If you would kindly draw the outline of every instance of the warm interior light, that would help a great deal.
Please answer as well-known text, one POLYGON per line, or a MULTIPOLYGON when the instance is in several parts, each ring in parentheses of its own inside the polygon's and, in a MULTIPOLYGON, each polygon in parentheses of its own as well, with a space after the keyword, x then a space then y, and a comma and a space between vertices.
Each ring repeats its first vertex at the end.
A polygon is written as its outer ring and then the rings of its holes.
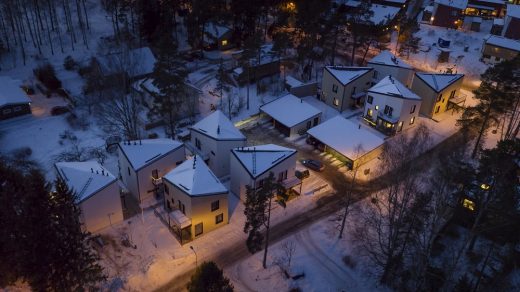
POLYGON ((463 202, 463 207, 469 209, 469 210, 474 211, 475 209, 475 203, 472 201, 468 199, 464 199, 463 202))
POLYGON ((491 187, 490 186, 484 183, 480 185, 481 189, 486 190, 487 190, 491 187))
POLYGON ((222 40, 221 44, 223 45, 221 46, 225 46, 229 43, 228 42, 227 40, 222 40))

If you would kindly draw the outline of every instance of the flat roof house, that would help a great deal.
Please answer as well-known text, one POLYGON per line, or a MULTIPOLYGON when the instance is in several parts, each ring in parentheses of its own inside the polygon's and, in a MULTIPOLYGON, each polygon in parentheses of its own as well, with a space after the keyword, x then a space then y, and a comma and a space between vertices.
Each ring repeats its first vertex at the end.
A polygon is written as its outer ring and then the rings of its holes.
POLYGON ((388 76, 368 90, 364 111, 364 119, 371 125, 386 135, 391 135, 411 127, 415 124, 421 107, 421 98, 391 76, 388 76))
POLYGON ((464 77, 464 74, 442 74, 420 73, 416 73, 412 85, 412 91, 419 95, 422 99, 420 110, 420 114, 424 115, 435 120, 440 114, 453 107, 462 106, 466 98, 460 95, 460 89, 462 85, 464 77))
POLYGON ((194 154, 199 155, 206 163, 217 177, 221 177, 229 174, 229 159, 231 149, 246 146, 246 138, 219 109, 189 128, 190 130, 191 140, 186 143, 187 148, 194 154))
POLYGON ((502 32, 502 36, 511 39, 520 40, 520 5, 507 4, 507 10, 506 15, 504 21, 504 26, 502 32))
POLYGON ((445 27, 457 29, 462 25, 463 21, 463 13, 467 6, 469 0, 435 0, 432 15, 432 25, 445 27))
POLYGON ((120 193, 120 189, 117 178, 95 161, 88 161, 86 162, 59 162, 55 164, 55 168, 58 175, 67 185, 69 188, 75 192, 78 198, 77 204, 81 210, 81 216, 80 220, 85 230, 94 233, 123 220, 123 214, 120 193))
POLYGON ((363 128, 359 125, 338 115, 319 125, 309 130, 308 134, 320 143, 323 150, 333 155, 351 169, 359 167, 377 157, 381 152, 384 139, 369 131, 363 128))
POLYGON ((337 109, 341 112, 352 107, 359 107, 363 105, 366 94, 366 90, 371 86, 374 76, 374 69, 369 67, 355 67, 333 66, 325 66, 323 74, 320 99, 328 105, 337 109))
POLYGON ((118 143, 119 169, 121 180, 128 190, 140 203, 150 198, 155 194, 158 195, 161 190, 160 186, 162 182, 161 177, 170 171, 185 160, 185 149, 183 143, 169 139, 144 139, 146 140, 126 141, 118 143))
POLYGON ((520 52, 520 40, 515 40, 506 38, 501 36, 489 35, 484 40, 482 51, 482 57, 484 61, 492 63, 498 63, 504 60, 511 60, 515 58, 520 52))
POLYGON ((163 177, 164 182, 165 200, 165 208, 168 213, 169 225, 175 232, 182 244, 227 224, 229 220, 228 211, 228 191, 222 184, 199 156, 194 156, 181 164, 163 177))
POLYGON ((271 171, 279 183, 280 181, 286 188, 290 188, 300 183, 299 179, 295 178, 296 155, 296 150, 272 144, 271 144, 246 147, 242 147, 233 149, 230 162, 231 168, 231 175, 230 190, 242 200, 246 200, 246 185, 255 186, 261 189, 264 179, 268 177, 271 171))
POLYGON ((374 68, 375 71, 374 76, 374 84, 380 81, 387 76, 391 75, 392 76, 406 86, 410 86, 412 82, 414 71, 411 65, 410 65, 387 50, 385 50, 378 55, 371 59, 367 64, 368 67, 374 68))
POLYGON ((3 120, 26 114, 30 114, 31 112, 30 104, 31 100, 25 93, 20 86, 20 82, 9 77, 2 76, 0 79, 0 120, 3 120))
POLYGON ((291 94, 289 94, 265 104, 260 107, 260 112, 270 117, 275 128, 288 137, 299 135, 303 135, 308 129, 319 124, 321 117, 321 111, 303 100, 291 94))

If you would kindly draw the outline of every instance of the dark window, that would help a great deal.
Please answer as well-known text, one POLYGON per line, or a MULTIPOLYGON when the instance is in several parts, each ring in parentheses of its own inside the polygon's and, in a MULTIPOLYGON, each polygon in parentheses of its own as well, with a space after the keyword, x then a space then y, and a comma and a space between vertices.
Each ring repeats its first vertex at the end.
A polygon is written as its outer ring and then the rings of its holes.
POLYGON ((128 166, 127 168, 128 172, 128 176, 131 176, 130 168, 128 166))
POLYGON ((450 99, 454 97, 456 92, 456 90, 452 90, 454 91, 451 91, 450 95, 450 99))
POLYGON ((3 112, 3 114, 10 114, 11 113, 11 109, 4 109, 3 112))
POLYGON ((222 222, 223 222, 223 213, 220 214, 215 217, 215 221, 217 225, 218 224, 222 222))
POLYGON ((200 223, 195 225, 195 236, 197 236, 203 233, 203 224, 202 222, 200 223))
POLYGON ((367 103, 372 104, 373 100, 373 96, 368 95, 367 99, 367 103))
POLYGON ((195 138, 195 145, 197 149, 201 150, 201 143, 199 139, 197 138, 195 138))
POLYGON ((378 71, 374 70, 373 74, 373 78, 376 79, 378 78, 378 71))
POLYGON ((183 161, 177 161, 176 163, 176 167, 177 166, 183 163, 183 161))
POLYGON ((155 170, 152 170, 152 178, 157 179, 159 178, 158 174, 158 170, 157 169, 153 169, 155 170))
POLYGON ((333 92, 336 93, 337 93, 338 89, 338 86, 335 84, 333 84, 332 89, 333 92))
POLYGON ((410 113, 414 113, 416 109, 416 105, 413 105, 411 108, 410 113))
POLYGON ((442 97, 442 94, 440 94, 437 98, 437 102, 441 101, 442 97))
POLYGON ((356 87, 353 87, 352 91, 352 95, 354 95, 356 92, 356 87))
POLYGON ((167 184, 163 184, 164 186, 164 190, 166 194, 169 194, 169 186, 168 188, 167 184))
POLYGON ((214 211, 219 209, 219 200, 212 202, 211 205, 211 211, 214 211))
POLYGON ((435 112, 435 113, 439 113, 440 107, 441 106, 437 106, 435 112))
POLYGON ((262 179, 258 181, 257 184, 257 189, 258 189, 262 188, 264 183, 263 179, 262 179))
POLYGON ((14 106, 14 112, 16 112, 21 111, 21 107, 20 106, 16 106, 15 108, 14 106))
POLYGON ((391 106, 385 105, 384 113, 389 116, 392 116, 393 110, 393 108, 391 106))

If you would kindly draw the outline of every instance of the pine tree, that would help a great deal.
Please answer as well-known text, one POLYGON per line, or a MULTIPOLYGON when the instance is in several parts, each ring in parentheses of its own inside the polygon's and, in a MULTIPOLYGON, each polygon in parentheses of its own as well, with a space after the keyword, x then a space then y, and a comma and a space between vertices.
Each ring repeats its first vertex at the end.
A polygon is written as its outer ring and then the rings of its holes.
POLYGON ((249 234, 246 242, 249 252, 254 253, 260 250, 264 239, 264 237, 260 231, 263 226, 266 230, 264 248, 263 267, 266 268, 267 255, 269 243, 269 238, 270 218, 272 207, 272 201, 273 199, 283 207, 286 207, 287 196, 285 190, 281 184, 275 180, 274 174, 270 172, 268 177, 260 181, 254 182, 257 184, 256 189, 250 186, 246 186, 246 198, 244 214, 246 215, 246 220, 244 228, 244 232, 249 234))
POLYGON ((161 38, 159 46, 159 51, 158 58, 155 64, 153 75, 154 80, 153 84, 159 89, 158 93, 154 94, 154 102, 151 109, 150 114, 161 118, 166 124, 167 132, 171 137, 175 136, 176 123, 179 118, 179 109, 183 99, 187 98, 187 92, 185 82, 187 75, 187 70, 184 63, 176 49, 176 45, 168 34, 161 38))
POLYGON ((208 291, 215 292, 232 292, 234 288, 229 279, 223 275, 223 271, 213 262, 203 262, 196 270, 195 274, 191 278, 190 282, 186 285, 189 292, 204 292, 208 291))

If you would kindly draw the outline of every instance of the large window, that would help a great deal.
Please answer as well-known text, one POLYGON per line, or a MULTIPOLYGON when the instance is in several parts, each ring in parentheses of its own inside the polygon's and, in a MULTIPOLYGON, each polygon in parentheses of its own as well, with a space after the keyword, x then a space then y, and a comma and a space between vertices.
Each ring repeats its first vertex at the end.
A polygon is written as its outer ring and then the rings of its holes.
POLYGON ((415 112, 416 108, 416 105, 413 105, 411 108, 410 112, 411 114, 415 112))
POLYGON ((384 114, 385 114, 391 117, 393 112, 393 108, 391 106, 385 105, 384 114))
POLYGON ((223 222, 223 213, 220 214, 215 217, 215 221, 217 225, 218 224, 222 222, 223 222))
POLYGON ((195 145, 197 149, 201 150, 201 143, 199 139, 197 138, 195 138, 195 145))
POLYGON ((276 181, 281 182, 286 179, 287 179, 287 170, 283 171, 278 174, 278 180, 276 181))
POLYGON ((336 93, 338 92, 338 86, 335 84, 333 84, 332 89, 333 92, 336 93))
POLYGON ((214 211, 219 209, 219 200, 212 202, 211 205, 211 211, 214 211))
POLYGON ((195 236, 197 236, 203 233, 203 224, 202 222, 200 223, 195 225, 195 236))

